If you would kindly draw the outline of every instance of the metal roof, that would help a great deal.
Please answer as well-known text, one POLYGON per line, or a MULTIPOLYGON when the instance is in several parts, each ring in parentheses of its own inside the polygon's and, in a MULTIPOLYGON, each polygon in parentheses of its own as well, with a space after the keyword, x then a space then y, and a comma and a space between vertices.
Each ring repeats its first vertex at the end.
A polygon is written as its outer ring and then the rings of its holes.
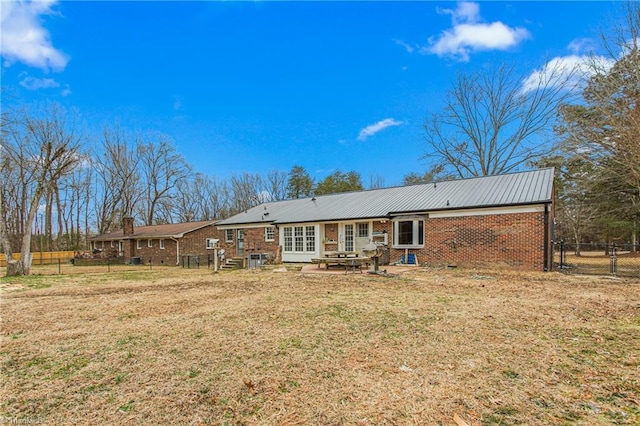
POLYGON ((187 233, 191 232, 210 225, 216 224, 217 221, 208 221, 188 222, 173 224, 169 224, 142 226, 134 226, 134 234, 125 236, 122 229, 109 233, 90 238, 90 240, 110 240, 133 239, 181 238, 187 233))
POLYGON ((492 176, 437 182, 425 184, 325 195, 307 198, 265 203, 218 222, 218 226, 246 224, 274 224, 333 221, 355 219, 384 218, 403 213, 425 213, 433 211, 548 203, 552 201, 554 172, 553 167, 544 169, 492 176))

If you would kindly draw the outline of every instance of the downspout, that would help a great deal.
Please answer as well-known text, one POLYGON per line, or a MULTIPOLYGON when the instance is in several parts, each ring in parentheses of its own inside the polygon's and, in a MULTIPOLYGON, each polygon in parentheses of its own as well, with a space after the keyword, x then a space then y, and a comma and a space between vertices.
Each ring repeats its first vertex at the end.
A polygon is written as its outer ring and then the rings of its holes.
POLYGON ((170 239, 176 242, 176 265, 179 265, 180 253, 179 244, 179 240, 173 237, 170 237, 170 239))
POLYGON ((549 238, 549 205, 545 203, 544 220, 544 263, 543 261, 544 267, 544 271, 547 272, 551 270, 549 266, 549 247, 550 243, 549 238))

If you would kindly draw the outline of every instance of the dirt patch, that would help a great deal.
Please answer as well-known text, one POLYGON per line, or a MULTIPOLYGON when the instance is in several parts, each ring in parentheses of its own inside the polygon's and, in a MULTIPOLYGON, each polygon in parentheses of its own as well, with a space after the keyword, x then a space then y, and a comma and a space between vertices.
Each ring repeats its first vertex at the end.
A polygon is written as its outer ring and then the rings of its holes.
POLYGON ((640 282, 501 270, 444 270, 417 268, 389 277, 355 273, 319 274, 288 271, 252 271, 220 272, 168 268, 157 270, 2 280, 1 297, 2 416, 4 421, 39 420, 46 424, 438 424, 451 425, 455 414, 470 424, 640 424, 640 282))

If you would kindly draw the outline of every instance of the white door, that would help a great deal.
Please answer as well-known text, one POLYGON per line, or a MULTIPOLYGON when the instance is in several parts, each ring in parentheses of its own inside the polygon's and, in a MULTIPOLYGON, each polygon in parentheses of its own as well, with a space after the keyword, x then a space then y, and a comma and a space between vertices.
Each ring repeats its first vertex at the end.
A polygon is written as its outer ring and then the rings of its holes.
POLYGON ((343 236, 342 240, 343 244, 342 251, 350 252, 354 252, 355 245, 354 224, 343 224, 343 236))
POLYGON ((355 252, 361 252, 364 246, 365 246, 371 242, 370 227, 368 222, 357 222, 355 228, 355 252))
POLYGON ((370 224, 367 222, 358 222, 354 223, 346 223, 342 225, 342 234, 340 240, 340 250, 348 252, 361 252, 364 246, 370 243, 371 239, 370 230, 370 224))

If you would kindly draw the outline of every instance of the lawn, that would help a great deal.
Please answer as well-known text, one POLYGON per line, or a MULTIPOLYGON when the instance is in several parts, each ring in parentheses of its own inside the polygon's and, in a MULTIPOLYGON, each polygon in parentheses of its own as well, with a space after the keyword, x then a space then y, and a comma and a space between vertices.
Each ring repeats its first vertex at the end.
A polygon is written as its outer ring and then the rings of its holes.
POLYGON ((0 280, 1 314, 2 424, 164 424, 329 425, 432 424, 455 425, 454 417, 468 424, 640 424, 640 280, 499 271, 421 269, 390 277, 361 274, 307 274, 302 272, 244 271, 213 273, 207 269, 141 268, 135 271, 65 275, 42 275, 0 280))

